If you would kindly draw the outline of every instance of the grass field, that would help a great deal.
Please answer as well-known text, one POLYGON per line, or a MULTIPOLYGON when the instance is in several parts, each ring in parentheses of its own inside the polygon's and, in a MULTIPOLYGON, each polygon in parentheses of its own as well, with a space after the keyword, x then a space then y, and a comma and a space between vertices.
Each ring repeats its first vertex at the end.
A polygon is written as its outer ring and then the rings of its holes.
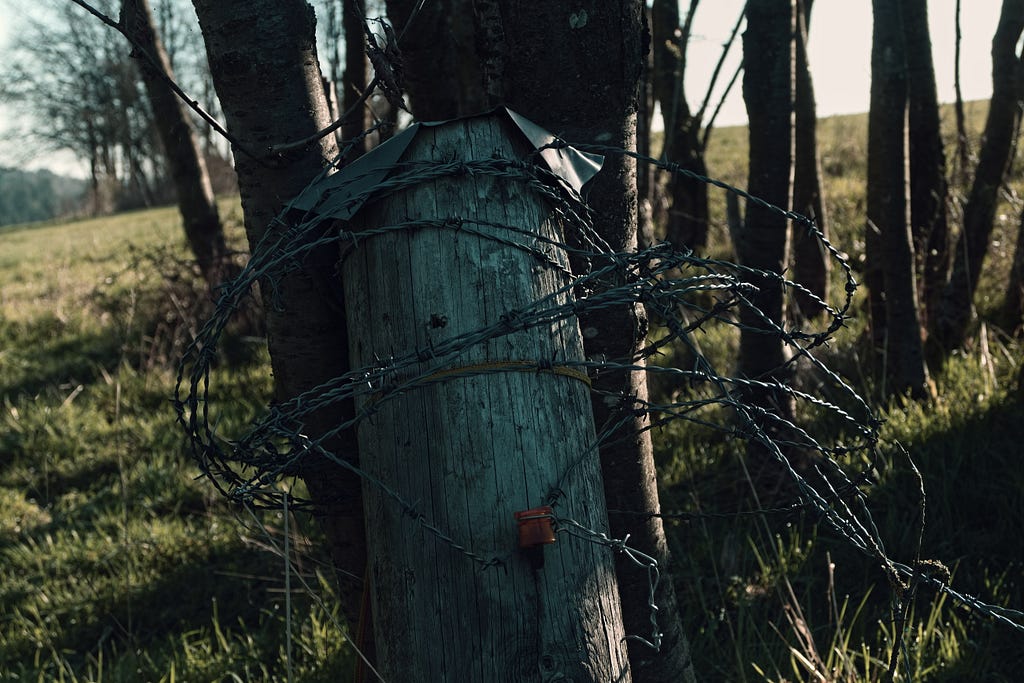
MULTIPOLYGON (((185 254, 176 210, 161 209, 75 223, 0 228, 0 681, 350 681, 354 660, 332 598, 330 574, 315 525, 308 519, 264 512, 259 518, 225 505, 188 459, 169 399, 174 385, 174 360, 203 312, 201 288, 180 272, 185 254), (286 592, 284 548, 295 569, 286 592)), ((672 574, 682 598, 700 681, 883 681, 893 644, 889 586, 877 566, 807 520, 728 517, 674 522, 668 526, 676 561, 672 574)), ((879 407, 887 450, 868 500, 889 555, 906 562, 914 554, 919 525, 919 484, 893 444, 903 444, 922 473, 928 503, 922 556, 950 567, 955 588, 997 605, 1024 608, 1024 468, 1020 467, 1024 429, 1024 402, 1017 380, 1023 344, 986 321, 936 379, 937 398, 926 404, 896 402, 879 407)), ((898 681, 1014 681, 1024 665, 1024 635, 923 589, 914 602, 898 681)), ((723 510, 735 487, 737 444, 672 425, 656 434, 666 509, 723 510)), ((862 249, 866 118, 855 116, 822 121, 822 154, 835 242, 857 265, 862 249)), ((243 340, 249 351, 215 369, 221 434, 237 433, 264 408, 271 382, 265 351, 243 340)), ((983 322, 998 304, 1008 271, 1021 205, 1009 194, 1000 211, 978 301, 983 322)), ((709 159, 710 174, 741 187, 744 183, 745 131, 716 130, 709 159)), ((853 320, 829 352, 829 362, 864 394, 873 390, 860 349, 861 317, 853 320)), ((728 255, 722 195, 712 196, 715 255, 728 255)), ((703 344, 726 365, 736 340, 724 335, 703 344)), ((234 244, 241 248, 239 210, 234 201, 223 202, 234 244)), ((970 119, 976 132, 983 120, 983 105, 973 105, 970 119)))
MULTIPOLYGON (((926 405, 896 401, 878 406, 886 457, 869 496, 870 507, 889 556, 904 561, 912 560, 920 530, 918 481, 896 445, 905 447, 922 474, 927 505, 921 557, 938 560, 951 569, 955 588, 995 604, 1024 608, 1024 543, 1024 478, 1018 464, 1024 430, 1024 395, 1018 381, 1023 344, 993 324, 1007 281, 1021 210, 1019 169, 1014 169, 996 216, 990 251, 976 301, 981 321, 963 351, 955 353, 942 373, 933 373, 937 397, 926 405)), ((892 590, 878 568, 808 520, 735 518, 691 521, 674 526, 677 588, 693 611, 689 616, 698 672, 709 681, 885 680, 893 645, 892 590)), ((925 590, 916 597, 897 681, 1017 680, 1024 661, 1024 634, 955 606, 950 599, 925 590)), ((819 122, 819 139, 832 241, 849 257, 857 276, 863 261, 867 116, 830 117, 819 122)), ((739 445, 707 440, 708 435, 669 428, 656 437, 665 506, 693 510, 734 509, 739 445)), ((863 342, 866 323, 861 290, 854 316, 822 357, 865 397, 878 396, 863 342)), ((746 129, 716 130, 708 158, 709 174, 741 187, 745 184, 746 129)), ((712 189, 712 255, 729 257, 723 192, 712 189)), ((736 335, 723 335, 701 343, 705 353, 726 367, 735 353, 736 335)), ((968 127, 976 150, 988 103, 967 103, 968 127)), ((943 124, 951 140, 952 110, 945 109, 943 124)))
MULTIPOLYGON (((330 598, 330 572, 307 536, 308 520, 291 520, 288 543, 297 574, 315 590, 285 593, 283 514, 254 518, 224 505, 206 481, 197 481, 169 400, 174 382, 172 358, 190 334, 178 311, 192 317, 197 291, 171 274, 184 254, 177 210, 163 209, 47 227, 7 228, 0 235, 0 533, 0 681, 199 681, 248 680, 337 681, 348 677, 353 665, 333 607, 321 607, 310 594, 330 598), (292 614, 291 644, 285 638, 286 611, 292 614)), ((221 368, 226 431, 237 430, 265 405, 271 386, 266 360, 258 354, 244 364, 221 368)), ((238 241, 238 208, 231 201, 223 206, 238 241)))

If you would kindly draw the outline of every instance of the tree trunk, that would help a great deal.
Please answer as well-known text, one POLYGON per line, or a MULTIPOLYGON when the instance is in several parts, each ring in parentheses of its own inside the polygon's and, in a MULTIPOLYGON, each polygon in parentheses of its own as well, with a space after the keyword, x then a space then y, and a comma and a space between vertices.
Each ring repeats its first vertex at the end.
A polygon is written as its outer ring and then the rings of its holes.
POLYGON ((481 112, 487 106, 482 88, 483 76, 475 56, 475 37, 472 0, 439 0, 422 4, 414 0, 387 0, 387 14, 399 34, 409 25, 402 38, 401 49, 407 90, 412 111, 417 120, 426 121, 442 120, 481 112), (417 4, 423 5, 414 17, 413 11, 417 4))
MULTIPOLYGON (((796 37, 794 173, 793 207, 796 212, 813 218, 819 230, 827 236, 828 226, 821 180, 821 166, 817 143, 817 119, 813 85, 807 57, 807 46, 812 0, 797 0, 798 19, 796 37)), ((823 301, 828 301, 828 285, 831 261, 818 239, 805 230, 797 229, 793 235, 793 279, 823 301)), ((802 316, 813 317, 823 312, 824 308, 811 298, 798 291, 794 299, 802 316)))
MULTIPOLYGON (((677 0, 655 0, 652 10, 652 32, 654 63, 654 84, 655 98, 660 103, 664 124, 664 142, 663 157, 684 169, 706 176, 704 151, 699 138, 701 122, 692 115, 685 96, 684 83, 687 44, 689 39, 689 24, 681 26, 677 0)), ((673 176, 666 182, 669 201, 666 239, 680 250, 688 248, 698 251, 706 246, 708 226, 708 188, 706 184, 681 176, 673 176)), ((695 11, 696 2, 692 2, 689 17, 695 11)))
MULTIPOLYGON (((313 8, 301 0, 194 0, 216 89, 231 133, 248 149, 260 153, 273 145, 307 137, 330 124, 315 48, 313 8)), ((278 402, 293 397, 349 370, 344 309, 334 271, 337 249, 324 247, 312 252, 298 269, 276 282, 274 287, 263 287, 269 344, 278 402)), ((316 505, 338 573, 342 609, 354 633, 358 622, 366 557, 360 480, 327 460, 304 462, 301 474, 316 505)), ((291 154, 255 159, 238 147, 234 151, 247 237, 252 248, 268 233, 288 228, 276 219, 288 201, 298 195, 338 152, 332 135, 291 154)), ((342 411, 322 411, 310 415, 304 427, 312 438, 346 419, 342 411)), ((341 457, 356 461, 357 447, 353 433, 325 445, 341 457)))
MULTIPOLYGON (((654 206, 656 187, 654 169, 650 164, 637 164, 638 215, 637 237, 639 249, 646 249, 656 242, 654 206)), ((649 49, 644 55, 643 66, 641 74, 638 103, 637 126, 637 154, 649 157, 651 153, 653 109, 655 104, 653 84, 653 56, 649 49)), ((649 29, 651 20, 649 8, 644 10, 645 31, 649 29)))
MULTIPOLYGON (((635 148, 638 83, 643 59, 642 2, 596 3, 569 12, 562 3, 538 3, 525 13, 512 0, 476 0, 475 9, 486 91, 494 104, 503 103, 571 142, 600 144, 630 150, 635 148)), ((647 400, 646 375, 641 372, 601 372, 594 380, 593 406, 596 425, 623 424, 617 438, 600 448, 608 508, 656 512, 660 509, 648 417, 631 399, 647 400), (608 396, 622 396, 623 401, 609 401, 608 396)), ((616 252, 636 249, 636 163, 628 157, 611 154, 589 187, 587 199, 593 211, 595 228, 616 252)), ((659 583, 656 596, 659 624, 665 635, 660 654, 630 640, 629 655, 634 681, 693 681, 688 642, 683 634, 673 584, 667 578, 659 583)), ((587 357, 631 361, 647 334, 646 314, 641 306, 625 305, 585 316, 581 323, 587 357)), ((626 632, 647 637, 651 631, 647 575, 625 557, 618 554, 616 564, 626 632)), ((666 573, 672 570, 662 521, 659 517, 612 516, 610 533, 618 539, 630 534, 630 543, 655 558, 666 573)))
POLYGON ((966 187, 967 181, 967 171, 969 163, 969 142, 966 129, 961 82, 961 55, 962 49, 961 0, 956 0, 955 9, 954 85, 955 97, 954 107, 957 138, 955 156, 955 166, 953 174, 953 184, 959 190, 966 187))
MULTIPOLYGON (((887 0, 873 0, 874 18, 872 54, 872 82, 869 121, 867 208, 868 229, 878 231, 881 262, 884 311, 884 357, 887 394, 910 392, 915 398, 926 395, 927 379, 921 342, 921 328, 918 314, 913 246, 909 223, 907 151, 907 64, 900 6, 887 0)), ((873 309, 872 326, 880 322, 873 309)))
MULTIPOLYGON (((365 0, 344 0, 342 24, 345 38, 345 65, 342 88, 340 96, 342 113, 350 111, 367 88, 368 82, 364 27, 361 17, 365 15, 365 0)), ((350 114, 350 118, 342 127, 342 137, 345 145, 356 138, 366 129, 366 115, 365 104, 359 110, 350 114)), ((364 139, 354 145, 344 160, 348 163, 364 154, 367 148, 366 140, 364 139)))
POLYGON ((334 118, 337 117, 338 110, 341 106, 342 80, 342 66, 341 49, 345 39, 342 19, 344 12, 344 2, 327 2, 324 7, 324 14, 318 19, 318 26, 323 48, 320 53, 321 67, 324 73, 323 79, 326 96, 334 118))
POLYGON ((992 229, 999 190, 1008 169, 1024 102, 1024 68, 1016 50, 1018 42, 1024 29, 1024 0, 1004 0, 999 21, 992 45, 993 71, 993 91, 974 179, 964 212, 963 227, 957 246, 950 279, 944 292, 936 326, 939 341, 948 353, 963 342, 971 319, 973 298, 978 282, 992 229))
POLYGON ((908 72, 908 112, 911 231, 916 259, 917 272, 920 279, 919 297, 925 330, 932 328, 941 295, 948 275, 949 251, 946 162, 940 126, 939 106, 928 23, 927 0, 902 0, 903 24, 908 72))
MULTIPOLYGON (((364 239, 349 249, 342 264, 353 364, 363 368, 381 357, 416 358, 421 349, 437 350, 433 357, 395 372, 389 383, 446 373, 446 381, 426 381, 392 397, 367 396, 358 401, 360 410, 376 408, 358 427, 363 469, 417 507, 417 512, 482 559, 499 558, 502 566, 481 568, 452 544, 422 528, 378 486, 364 485, 368 530, 368 555, 380 673, 388 681, 629 680, 611 550, 565 533, 550 548, 518 549, 514 513, 549 504, 552 491, 559 491, 554 513, 594 529, 608 528, 597 454, 580 460, 595 437, 587 386, 580 378, 537 370, 547 360, 582 361, 581 335, 575 319, 508 333, 449 354, 441 349, 457 337, 495 325, 507 312, 525 309, 533 302, 553 295, 566 285, 567 252, 548 254, 559 263, 544 267, 527 248, 509 246, 531 242, 507 225, 564 243, 561 227, 542 198, 517 181, 470 173, 421 182, 369 203, 351 221, 354 232, 411 221, 464 217, 487 236, 424 228, 364 239), (506 370, 526 362, 529 371, 506 370)), ((503 113, 420 128, 401 160, 438 163, 485 161, 497 158, 525 160, 532 149, 503 113)), ((572 296, 562 291, 551 305, 569 305, 572 296)))
POLYGON ((1009 284, 1003 308, 1004 327, 1014 333, 1018 332, 1024 324, 1024 212, 1022 212, 1020 218, 1017 238, 1012 265, 1009 284))
POLYGON ((173 78, 168 57, 156 32, 153 15, 148 0, 123 0, 121 8, 121 22, 127 32, 148 55, 136 55, 176 191, 186 236, 201 272, 211 288, 219 284, 229 275, 229 257, 209 175, 185 105, 170 88, 164 77, 173 78))
MULTIPOLYGON (((778 207, 789 209, 792 203, 794 139, 795 0, 750 0, 747 4, 747 27, 743 37, 744 64, 743 93, 749 120, 749 171, 748 192, 778 207)), ((776 325, 782 325, 785 299, 778 278, 750 276, 758 290, 747 297, 755 309, 744 305, 740 313, 739 374, 749 379, 785 382, 782 368, 790 356, 781 337, 760 318, 765 315, 776 325)), ((742 265, 780 275, 786 269, 790 230, 789 221, 775 212, 751 203, 747 207, 743 228, 735 246, 742 265)), ((784 393, 765 389, 751 391, 747 400, 792 420, 794 408, 792 399, 784 393)))

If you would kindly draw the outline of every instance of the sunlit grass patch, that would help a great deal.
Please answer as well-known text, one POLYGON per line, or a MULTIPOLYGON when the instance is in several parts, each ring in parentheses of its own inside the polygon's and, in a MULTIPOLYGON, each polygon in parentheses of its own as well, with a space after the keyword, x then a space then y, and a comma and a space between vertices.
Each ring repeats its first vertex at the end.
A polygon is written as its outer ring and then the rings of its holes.
MULTIPOLYGON (((284 559, 263 536, 280 540, 280 515, 265 514, 266 528, 226 504, 207 481, 198 479, 172 404, 176 354, 189 340, 207 295, 189 268, 177 209, 167 208, 66 224, 3 229, 0 242, 0 616, 0 680, 123 681, 286 680, 343 680, 352 669, 351 652, 330 595, 330 571, 307 536, 319 533, 312 519, 297 517, 291 526, 293 573, 311 586, 284 594, 284 559)), ((251 340, 238 342, 250 350, 222 360, 214 369, 220 430, 238 434, 269 402, 272 379, 266 352, 251 340)), ((243 244, 236 199, 221 202, 234 245, 243 244)))

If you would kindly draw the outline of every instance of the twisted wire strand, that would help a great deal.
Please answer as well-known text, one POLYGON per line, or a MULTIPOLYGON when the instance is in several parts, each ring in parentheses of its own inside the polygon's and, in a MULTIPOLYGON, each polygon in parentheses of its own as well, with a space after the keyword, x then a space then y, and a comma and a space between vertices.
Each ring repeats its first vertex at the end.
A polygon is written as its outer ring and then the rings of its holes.
MULTIPOLYGON (((199 468, 221 493, 248 506, 279 507, 283 493, 275 484, 296 476, 305 458, 326 457, 378 489, 415 523, 483 569, 500 566, 507 558, 483 556, 433 522, 399 491, 324 446, 329 439, 371 417, 388 401, 430 385, 499 372, 553 372, 581 380, 613 373, 640 372, 682 380, 689 389, 667 403, 604 392, 618 406, 618 417, 601 427, 593 444, 579 444, 579 457, 549 486, 548 502, 572 495, 575 466, 621 436, 621 427, 638 416, 649 418, 646 430, 681 420, 762 446, 795 484, 800 499, 788 506, 730 515, 809 513, 879 565, 896 587, 914 581, 931 585, 970 609, 1024 632, 1024 613, 995 606, 958 592, 939 579, 890 558, 866 505, 865 487, 879 456, 879 421, 864 399, 814 354, 845 325, 858 286, 849 263, 808 217, 773 205, 725 183, 634 152, 597 145, 573 145, 579 150, 630 156, 663 171, 719 187, 786 218, 813 236, 842 271, 844 300, 837 306, 818 300, 826 313, 825 322, 810 330, 774 320, 752 305, 753 281, 772 281, 788 294, 814 295, 780 274, 755 270, 735 263, 696 256, 691 250, 661 242, 638 252, 614 252, 594 229, 589 208, 581 197, 532 160, 491 159, 435 163, 401 162, 388 177, 348 200, 352 207, 384 199, 425 182, 477 174, 519 184, 542 198, 565 231, 564 243, 520 226, 500 224, 467 216, 436 216, 352 231, 310 211, 287 209, 278 216, 238 277, 220 289, 216 310, 189 347, 179 367, 174 404, 199 468), (525 306, 499 314, 490 324, 421 348, 408 349, 342 375, 271 407, 243 436, 223 439, 211 414, 211 369, 219 340, 231 316, 259 282, 270 305, 279 305, 276 286, 283 276, 301 267, 306 254, 333 245, 342 259, 362 243, 385 234, 422 230, 465 232, 529 254, 564 280, 558 290, 525 306), (545 328, 597 311, 641 303, 657 319, 659 332, 634 356, 625 358, 519 359, 507 364, 471 362, 462 357, 472 348, 522 330, 545 328), (715 324, 772 336, 792 350, 787 365, 806 361, 835 395, 830 400, 768 377, 745 378, 718 371, 696 346, 694 336, 715 324), (786 395, 818 417, 828 416, 844 428, 822 429, 810 419, 802 424, 743 398, 754 389, 786 395), (351 399, 361 399, 356 414, 315 438, 303 434, 302 425, 310 413, 351 399), (792 447, 815 453, 814 484, 792 467, 784 452, 792 447), (693 356, 692 368, 677 368, 647 362, 679 343, 693 356), (739 310, 754 312, 758 328, 742 325, 739 310), (863 455, 868 467, 848 473, 856 455, 863 455), (563 265, 573 256, 575 273, 563 265)), ((625 543, 563 519, 565 531, 622 552, 632 551, 625 543)), ((614 510, 610 514, 685 519, 720 516, 726 514, 614 510)), ((638 639, 656 648, 661 640, 651 588, 652 636, 638 639)), ((648 570, 656 587, 658 567, 631 553, 633 560, 648 570)), ((310 509, 312 502, 290 498, 291 509, 310 509)), ((548 147, 559 148, 567 143, 557 140, 548 147)))

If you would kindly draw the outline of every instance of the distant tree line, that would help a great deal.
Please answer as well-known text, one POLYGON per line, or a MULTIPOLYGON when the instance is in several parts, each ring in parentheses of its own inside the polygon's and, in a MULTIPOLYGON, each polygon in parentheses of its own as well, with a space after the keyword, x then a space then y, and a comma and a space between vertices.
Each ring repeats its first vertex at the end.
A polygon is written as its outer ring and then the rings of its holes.
MULTIPOLYGON (((67 2, 42 10, 18 26, 17 38, 0 68, 0 96, 13 107, 23 123, 3 134, 31 151, 34 157, 44 152, 69 151, 88 168, 88 213, 97 214, 168 203, 176 200, 176 190, 139 66, 122 37, 99 22, 87 19, 82 9, 67 2)), ((212 92, 197 32, 186 25, 188 6, 174 0, 160 0, 153 11, 171 65, 179 70, 176 76, 201 98, 212 92)), ((217 145, 213 137, 206 135, 201 144, 213 172, 210 177, 218 191, 233 191, 235 184, 226 149, 217 145)), ((108 0, 95 3, 100 10, 117 17, 120 3, 108 0)))
POLYGON ((0 225, 5 225, 46 220, 75 213, 81 210, 86 187, 85 181, 57 175, 47 170, 28 172, 10 168, 0 168, 0 225))

